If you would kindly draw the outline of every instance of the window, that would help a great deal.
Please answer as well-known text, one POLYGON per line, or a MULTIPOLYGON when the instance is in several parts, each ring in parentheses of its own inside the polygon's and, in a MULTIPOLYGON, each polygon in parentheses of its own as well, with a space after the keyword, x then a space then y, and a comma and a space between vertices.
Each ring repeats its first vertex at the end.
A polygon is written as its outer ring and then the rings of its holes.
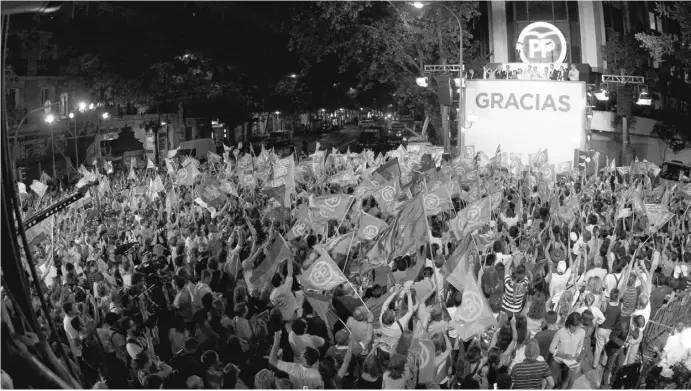
POLYGON ((578 2, 574 1, 569 1, 567 2, 567 6, 568 20, 571 22, 579 22, 579 15, 578 2))
POLYGON ((8 109, 13 109, 17 107, 18 106, 19 94, 19 89, 13 88, 15 89, 8 89, 6 93, 7 110, 8 109))
POLYGON ((43 104, 48 100, 50 100, 50 89, 48 88, 41 88, 40 92, 41 102, 39 103, 43 104))
POLYGON ((66 93, 64 93, 60 95, 60 115, 63 116, 67 116, 68 114, 68 108, 69 108, 68 104, 69 100, 69 95, 66 93))
POLYGON ((553 16, 552 1, 529 1, 528 4, 528 15, 531 22, 544 21, 553 21, 553 16))
POLYGON ((527 1, 516 1, 515 4, 515 20, 518 21, 528 21, 527 5, 527 1))
POLYGON ((554 15, 554 20, 567 20, 567 6, 566 2, 562 1, 554 1, 553 3, 554 15))
POLYGON ((656 18, 654 13, 653 12, 649 12, 648 14, 649 16, 650 30, 656 30, 656 18))

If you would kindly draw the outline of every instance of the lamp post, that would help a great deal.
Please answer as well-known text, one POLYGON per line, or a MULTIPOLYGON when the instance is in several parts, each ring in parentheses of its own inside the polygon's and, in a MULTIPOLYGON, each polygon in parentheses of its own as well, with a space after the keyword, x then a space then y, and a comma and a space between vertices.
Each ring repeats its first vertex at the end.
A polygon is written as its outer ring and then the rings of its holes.
MULTIPOLYGON (((458 24, 459 30, 459 77, 461 81, 459 97, 457 124, 457 153, 461 154, 465 142, 463 132, 463 126, 465 119, 464 100, 465 102, 465 87, 463 81, 464 64, 463 57, 463 28, 461 20, 455 13, 455 12, 442 3, 434 2, 433 4, 444 9, 455 18, 458 24)), ((416 9, 421 9, 426 5, 421 2, 416 2, 412 4, 416 9)), ((451 136, 445 133, 444 137, 445 143, 445 148, 449 142, 446 142, 451 136)))
POLYGON ((56 172, 55 155, 54 150, 55 152, 54 130, 52 126, 52 124, 55 120, 55 116, 51 114, 47 114, 44 120, 47 124, 51 125, 50 127, 51 131, 51 152, 52 158, 53 174, 53 178, 57 178, 56 172))

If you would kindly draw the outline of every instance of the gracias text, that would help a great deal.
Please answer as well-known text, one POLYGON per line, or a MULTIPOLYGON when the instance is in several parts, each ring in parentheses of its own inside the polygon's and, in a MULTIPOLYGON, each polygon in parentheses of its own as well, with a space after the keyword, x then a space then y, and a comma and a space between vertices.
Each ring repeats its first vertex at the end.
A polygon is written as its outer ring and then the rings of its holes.
POLYGON ((484 109, 507 109, 514 108, 517 110, 539 110, 543 111, 548 110, 563 112, 567 112, 571 110, 570 96, 566 95, 561 95, 555 98, 550 94, 545 95, 528 93, 519 95, 512 93, 508 94, 496 93, 478 93, 475 99, 477 107, 484 109))

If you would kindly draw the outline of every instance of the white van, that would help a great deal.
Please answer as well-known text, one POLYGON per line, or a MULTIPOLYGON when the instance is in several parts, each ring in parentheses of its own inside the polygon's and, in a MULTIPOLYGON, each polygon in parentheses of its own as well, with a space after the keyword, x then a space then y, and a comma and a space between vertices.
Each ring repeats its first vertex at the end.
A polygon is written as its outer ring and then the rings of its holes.
POLYGON ((177 156, 190 156, 195 158, 199 160, 206 160, 208 157, 208 152, 212 152, 217 153, 216 145, 213 139, 209 138, 199 139, 181 142, 178 147, 177 156))

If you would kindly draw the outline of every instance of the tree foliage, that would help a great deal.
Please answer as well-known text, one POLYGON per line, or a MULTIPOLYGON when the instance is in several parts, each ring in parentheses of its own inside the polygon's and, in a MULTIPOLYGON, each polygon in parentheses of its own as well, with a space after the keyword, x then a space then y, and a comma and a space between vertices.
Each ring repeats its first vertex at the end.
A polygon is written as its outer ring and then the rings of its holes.
POLYGON ((645 48, 653 59, 660 63, 667 61, 672 63, 672 65, 681 65, 685 67, 691 66, 691 48, 690 44, 691 34, 691 3, 684 1, 676 1, 672 2, 656 2, 656 12, 662 16, 670 19, 678 24, 680 29, 680 36, 669 34, 661 34, 657 32, 651 32, 647 33, 643 32, 635 34, 635 38, 640 43, 641 47, 645 48))
POLYGON ((601 48, 601 52, 604 59, 607 63, 609 73, 619 74, 620 70, 624 70, 625 74, 630 75, 641 74, 647 68, 648 62, 647 52, 634 37, 609 30, 607 34, 608 38, 601 48))
MULTIPOLYGON (((459 27, 456 19, 444 9, 433 3, 421 10, 414 9, 408 2, 310 2, 300 4, 300 9, 291 19, 286 28, 291 37, 290 48, 301 53, 303 61, 307 67, 329 56, 337 56, 340 62, 340 70, 358 69, 360 88, 369 89, 375 84, 391 86, 398 104, 419 109, 423 108, 428 115, 435 114, 433 107, 438 105, 434 85, 427 89, 416 86, 414 79, 424 74, 424 65, 439 64, 457 64, 459 60, 459 27)), ((467 28, 468 23, 479 16, 478 2, 439 2, 447 7, 463 22, 464 63, 469 64, 481 60, 477 58, 478 48, 467 28)))

